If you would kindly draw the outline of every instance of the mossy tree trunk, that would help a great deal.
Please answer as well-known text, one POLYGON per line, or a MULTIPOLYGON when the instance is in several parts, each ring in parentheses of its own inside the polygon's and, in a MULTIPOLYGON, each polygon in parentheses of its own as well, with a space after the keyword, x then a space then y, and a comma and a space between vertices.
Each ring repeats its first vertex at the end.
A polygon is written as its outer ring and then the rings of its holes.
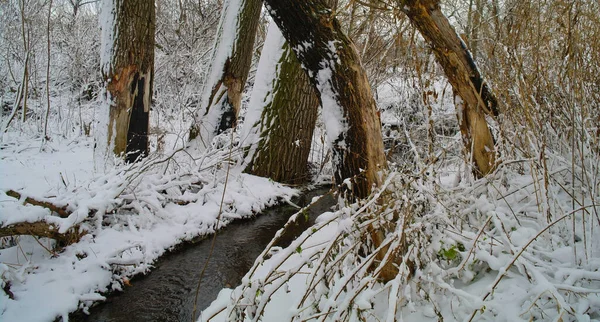
POLYGON ((105 91, 105 103, 101 108, 99 121, 96 131, 96 154, 103 159, 102 165, 108 160, 112 159, 111 153, 120 156, 125 155, 127 162, 132 162, 148 154, 148 131, 154 69, 154 56, 155 12, 154 1, 140 0, 104 0, 102 11, 102 72, 106 86, 105 91))
POLYGON ((430 44, 437 60, 440 64, 453 87, 457 96, 456 101, 457 114, 466 154, 468 159, 473 159, 475 176, 480 176, 488 174, 494 170, 496 163, 494 140, 485 118, 485 114, 497 115, 497 101, 490 89, 483 80, 469 51, 464 43, 441 11, 439 0, 400 0, 400 5, 413 24, 430 44))
POLYGON ((265 0, 266 8, 288 42, 305 70, 312 85, 316 88, 320 103, 323 107, 323 114, 329 143, 333 152, 334 171, 335 181, 351 199, 356 197, 361 198, 368 196, 373 185, 378 185, 380 181, 379 172, 386 164, 383 146, 380 121, 369 83, 354 45, 342 31, 339 22, 335 19, 332 11, 323 1, 265 0))
POLYGON ((318 109, 319 102, 314 90, 296 57, 276 25, 272 23, 269 27, 258 68, 258 74, 262 77, 256 79, 246 118, 246 126, 243 130, 242 137, 248 150, 246 172, 269 178, 282 183, 297 184, 305 182, 308 178, 308 161, 318 109))
POLYGON ((203 95, 200 110, 196 113, 194 122, 190 130, 190 140, 198 138, 201 148, 207 148, 216 135, 236 125, 241 105, 242 93, 250 70, 255 38, 263 0, 225 0, 223 6, 221 18, 213 50, 212 61, 208 76, 203 86, 203 95))

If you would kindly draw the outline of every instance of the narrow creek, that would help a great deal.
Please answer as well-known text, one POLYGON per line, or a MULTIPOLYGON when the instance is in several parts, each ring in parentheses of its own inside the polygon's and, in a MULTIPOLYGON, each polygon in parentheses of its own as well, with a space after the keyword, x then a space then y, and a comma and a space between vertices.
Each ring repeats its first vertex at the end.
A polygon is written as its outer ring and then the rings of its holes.
MULTIPOLYGON (((252 219, 238 221, 217 232, 214 250, 201 283, 198 299, 196 317, 192 318, 195 294, 200 272, 209 254, 212 236, 198 242, 185 245, 159 258, 150 274, 132 279, 131 286, 124 286, 124 291, 109 295, 106 301, 90 309, 90 316, 80 312, 71 314, 69 321, 195 321, 201 310, 207 307, 215 299, 222 288, 237 286, 265 247, 277 232, 298 209, 285 203, 266 210, 260 215, 252 219)), ((309 227, 320 214, 329 210, 335 202, 331 195, 326 195, 308 209, 308 221, 302 216, 294 227, 286 232, 279 242, 279 246, 286 246, 303 231, 309 227)), ((306 193, 294 200, 300 206, 308 205, 313 197, 326 194, 330 188, 320 188, 306 193)))

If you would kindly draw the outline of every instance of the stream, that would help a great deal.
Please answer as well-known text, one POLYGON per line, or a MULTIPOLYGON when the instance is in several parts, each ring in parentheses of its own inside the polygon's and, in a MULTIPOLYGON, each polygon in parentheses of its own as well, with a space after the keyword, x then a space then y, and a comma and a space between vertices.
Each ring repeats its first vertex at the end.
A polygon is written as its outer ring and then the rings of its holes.
MULTIPOLYGON (((216 233, 215 247, 202 280, 198 296, 196 317, 192 318, 195 294, 201 270, 208 256, 213 236, 209 236, 201 241, 184 245, 175 250, 164 255, 158 259, 150 273, 131 279, 131 286, 124 286, 124 291, 109 295, 105 301, 90 309, 90 316, 78 311, 70 315, 69 321, 195 321, 202 310, 210 305, 223 287, 231 288, 240 284, 242 278, 251 267, 256 259, 277 232, 298 209, 287 204, 280 204, 266 210, 261 214, 251 219, 235 221, 216 233)), ((322 198, 308 209, 308 221, 302 216, 298 216, 297 224, 286 232, 277 245, 284 247, 311 225, 320 214, 329 210, 335 201, 330 193, 322 198)), ((326 194, 330 188, 319 188, 305 193, 293 201, 300 206, 305 206, 316 196, 326 194)))

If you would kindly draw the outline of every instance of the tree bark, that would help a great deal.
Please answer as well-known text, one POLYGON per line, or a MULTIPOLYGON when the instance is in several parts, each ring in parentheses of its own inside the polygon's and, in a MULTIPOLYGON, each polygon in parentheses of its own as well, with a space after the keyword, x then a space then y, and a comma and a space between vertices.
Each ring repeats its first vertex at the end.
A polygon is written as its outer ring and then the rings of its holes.
POLYGON ((154 69, 154 52, 155 14, 154 1, 138 0, 104 0, 102 11, 103 26, 102 35, 102 73, 106 84, 105 93, 105 103, 100 114, 102 118, 97 128, 96 149, 105 160, 110 158, 110 151, 118 156, 126 154, 126 161, 131 162, 148 154, 148 131, 154 69))
POLYGON ((386 165, 381 132, 381 126, 369 83, 354 45, 342 31, 339 22, 335 19, 331 9, 321 0, 307 1, 285 0, 265 0, 266 6, 271 16, 294 51, 318 93, 319 100, 322 106, 328 141, 333 152, 333 156, 335 181, 349 198, 363 198, 369 195, 372 186, 380 183, 379 171, 386 165))
POLYGON ((209 146, 214 136, 236 125, 241 105, 241 98, 251 65, 252 53, 259 19, 262 6, 262 0, 246 0, 236 1, 228 0, 223 4, 222 15, 213 52, 212 63, 206 80, 203 87, 203 93, 200 114, 195 116, 195 121, 190 130, 190 140, 198 138, 200 142, 200 146, 205 148, 209 146))
POLYGON ((251 99, 246 116, 246 126, 243 131, 244 144, 249 150, 246 172, 256 175, 270 178, 279 182, 291 184, 299 184, 305 182, 308 178, 308 161, 318 109, 319 102, 314 90, 296 57, 276 25, 272 24, 269 28, 259 63, 258 72, 262 77, 256 79, 251 99))
POLYGON ((476 176, 485 175, 493 171, 496 165, 494 146, 494 140, 485 118, 485 114, 498 115, 497 101, 487 84, 483 80, 469 51, 466 46, 440 10, 439 0, 400 0, 400 5, 413 24, 430 44, 437 59, 457 94, 462 99, 456 100, 457 114, 467 157, 471 158, 471 151, 475 167, 474 172, 476 176))

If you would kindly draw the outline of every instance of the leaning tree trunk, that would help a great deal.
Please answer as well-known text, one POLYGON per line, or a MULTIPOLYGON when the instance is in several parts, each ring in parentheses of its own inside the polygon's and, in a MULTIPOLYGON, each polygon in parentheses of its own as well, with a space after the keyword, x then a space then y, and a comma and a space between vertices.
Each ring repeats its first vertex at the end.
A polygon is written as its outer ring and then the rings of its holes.
POLYGON ((257 71, 262 76, 256 78, 242 133, 243 144, 248 150, 246 171, 252 174, 270 178, 276 181, 291 184, 297 184, 305 182, 308 178, 308 161, 319 104, 318 99, 313 88, 295 55, 276 25, 270 24, 257 71))
POLYGON ((493 171, 496 165, 494 144, 494 140, 485 118, 485 114, 497 115, 497 101, 487 85, 483 80, 468 49, 441 11, 439 0, 400 0, 400 5, 413 24, 430 44, 436 57, 458 96, 456 100, 457 114, 467 157, 471 158, 471 151, 475 167, 474 172, 477 176, 485 175, 493 171))
POLYGON ((214 46, 211 66, 206 80, 203 87, 203 94, 199 114, 195 118, 190 130, 190 140, 199 139, 200 147, 205 148, 209 146, 214 136, 232 127, 236 124, 241 104, 241 97, 250 69, 254 42, 262 5, 262 0, 226 0, 223 5, 222 14, 214 46))
POLYGON ((373 185, 380 184, 379 171, 386 165, 381 132, 381 126, 372 92, 355 47, 351 41, 343 32, 331 9, 323 1, 271 0, 264 0, 271 16, 278 26, 304 68, 313 86, 317 89, 319 100, 323 108, 323 116, 327 133, 328 142, 333 152, 336 182, 350 198, 362 198, 368 196, 373 185))
POLYGON ((112 159, 112 153, 118 156, 126 154, 126 159, 129 163, 148 154, 148 138, 149 114, 151 101, 154 65, 154 52, 155 14, 154 1, 140 0, 104 0, 101 15, 102 38, 101 69, 105 83, 105 101, 101 108, 96 129, 96 155, 101 166, 105 165, 107 161, 112 159))

